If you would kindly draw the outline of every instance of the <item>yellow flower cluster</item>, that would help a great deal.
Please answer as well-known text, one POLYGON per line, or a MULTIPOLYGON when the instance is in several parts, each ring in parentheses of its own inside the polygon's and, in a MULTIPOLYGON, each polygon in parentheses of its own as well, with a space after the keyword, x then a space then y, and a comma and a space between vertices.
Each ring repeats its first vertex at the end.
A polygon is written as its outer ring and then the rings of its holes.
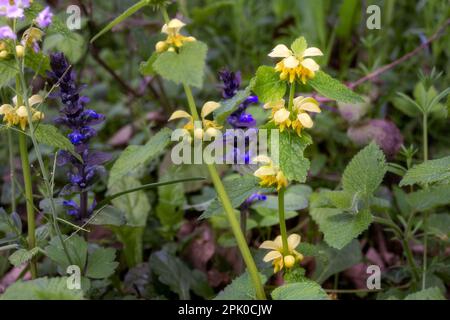
MULTIPOLYGON (((20 125, 21 130, 25 130, 28 123, 28 115, 27 108, 23 105, 18 105, 17 101, 17 97, 14 97, 13 102, 14 106, 7 104, 0 106, 0 113, 3 117, 3 121, 9 126, 20 125)), ((31 107, 35 106, 34 105, 42 103, 43 99, 40 95, 34 95, 29 98, 28 102, 31 109, 32 115, 32 121, 38 121, 44 119, 44 114, 31 107)))
POLYGON ((189 120, 187 124, 183 127, 187 135, 191 136, 193 134, 195 138, 200 140, 204 137, 212 137, 216 136, 220 134, 220 129, 223 127, 219 125, 213 120, 209 120, 205 118, 221 106, 219 103, 212 101, 207 101, 203 106, 201 112, 201 127, 195 127, 194 122, 194 117, 185 111, 181 110, 175 111, 171 116, 168 121, 184 118, 189 120))
POLYGON ((306 48, 303 50, 296 52, 290 49, 286 46, 282 44, 278 44, 269 54, 270 57, 275 58, 284 58, 275 65, 275 70, 280 73, 280 80, 288 80, 291 84, 298 78, 304 85, 308 79, 314 78, 315 72, 319 70, 319 66, 313 59, 305 57, 322 56, 323 54, 320 49, 314 47, 306 48))
POLYGON ((318 102, 313 98, 300 96, 294 99, 292 111, 289 111, 285 106, 285 100, 283 99, 276 101, 267 103, 262 107, 272 110, 271 117, 271 121, 275 123, 279 128, 281 132, 290 127, 300 136, 302 128, 309 128, 313 127, 313 120, 307 112, 320 113, 321 111, 318 102))
POLYGON ((272 261, 272 265, 274 266, 274 273, 276 273, 284 268, 291 269, 295 264, 295 263, 303 260, 303 255, 295 250, 300 243, 301 239, 300 235, 296 234, 292 234, 287 238, 288 246, 288 253, 284 253, 281 236, 277 236, 274 241, 265 241, 260 245, 259 249, 267 249, 271 250, 264 256, 263 260, 266 262, 272 261))
POLYGON ((260 155, 253 159, 253 161, 259 163, 264 164, 254 172, 254 176, 258 177, 261 181, 260 180, 260 185, 265 187, 269 187, 276 186, 278 191, 283 187, 288 187, 288 181, 285 176, 283 172, 278 168, 268 156, 260 155))
POLYGON ((161 32, 167 34, 167 40, 157 42, 155 48, 156 52, 160 53, 166 51, 174 51, 182 46, 186 42, 192 42, 197 40, 193 37, 189 36, 184 36, 180 34, 180 30, 185 26, 185 23, 177 19, 172 19, 171 21, 163 26, 161 32))

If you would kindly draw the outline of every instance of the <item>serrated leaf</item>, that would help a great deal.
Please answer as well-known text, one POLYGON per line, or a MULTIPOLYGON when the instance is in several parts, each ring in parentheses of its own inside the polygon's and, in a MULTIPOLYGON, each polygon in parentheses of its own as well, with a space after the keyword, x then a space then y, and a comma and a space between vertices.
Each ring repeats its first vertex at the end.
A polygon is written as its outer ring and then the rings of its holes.
POLYGON ((93 253, 89 254, 88 263, 86 269, 85 275, 90 278, 97 279, 103 279, 108 277, 113 274, 118 265, 118 262, 114 261, 116 251, 112 248, 97 248, 93 253))
POLYGON ((279 73, 277 73, 273 67, 267 66, 260 66, 257 70, 256 75, 252 84, 252 91, 258 96, 259 100, 265 103, 282 99, 286 92, 286 85, 285 81, 280 80, 279 73))
POLYGON ((43 46, 44 51, 60 51, 64 53, 73 64, 74 64, 80 60, 84 53, 86 48, 86 42, 82 35, 72 32, 72 37, 65 37, 64 35, 57 33, 47 36, 44 41, 43 46))
POLYGON ((406 186, 416 184, 425 184, 439 182, 445 180, 450 179, 450 156, 439 159, 430 160, 420 164, 414 166, 408 170, 399 185, 402 186, 406 186))
POLYGON ((359 95, 354 92, 337 80, 322 71, 317 71, 314 78, 309 80, 308 83, 320 94, 331 99, 342 102, 349 103, 353 103, 364 102, 364 99, 359 95))
POLYGON ((426 228, 427 228, 426 231, 437 236, 438 238, 443 239, 449 239, 450 237, 450 214, 446 213, 441 213, 439 214, 434 214, 430 215, 426 228))
POLYGON ((143 146, 128 146, 121 154, 114 164, 111 170, 108 185, 113 185, 124 176, 160 155, 170 142, 171 130, 167 128, 164 128, 155 135, 143 146))
POLYGON ((347 166, 344 172, 342 182, 344 190, 353 193, 359 192, 362 194, 367 196, 373 194, 380 185, 387 170, 384 153, 381 150, 376 143, 373 142, 353 157, 351 161, 347 166))
POLYGON ((359 243, 357 240, 353 240, 343 248, 340 250, 330 247, 322 242, 317 249, 321 254, 320 259, 316 259, 316 268, 313 277, 318 283, 322 283, 331 276, 347 269, 358 263, 362 260, 361 248, 359 243))
POLYGON ((23 249, 19 249, 9 256, 9 259, 10 263, 16 267, 18 267, 23 264, 28 262, 39 252, 39 248, 36 247, 31 250, 23 249))
POLYGON ((77 235, 74 235, 69 238, 65 237, 63 238, 68 252, 72 260, 72 263, 70 263, 66 255, 62 245, 59 237, 54 237, 50 240, 49 244, 45 249, 47 256, 52 260, 60 267, 64 274, 68 266, 73 264, 78 266, 83 271, 86 264, 87 254, 87 250, 88 250, 86 241, 81 237, 77 235))
POLYGON ((291 48, 294 53, 298 55, 301 55, 307 48, 307 42, 305 38, 303 37, 299 37, 292 43, 291 48))
POLYGON ((309 212, 314 220, 319 226, 320 231, 324 233, 324 238, 327 244, 336 249, 342 249, 355 238, 368 228, 373 219, 369 210, 363 210, 356 214, 344 213, 341 209, 329 208, 314 208, 309 212))
POLYGON ((304 132, 300 138, 295 134, 291 134, 285 130, 284 132, 280 133, 279 140, 279 162, 280 168, 288 180, 302 183, 306 181, 307 174, 310 166, 310 161, 303 156, 305 148, 312 143, 312 138, 304 132))
POLYGON ((117 226, 121 226, 126 224, 126 220, 124 212, 112 206, 108 205, 103 208, 101 208, 100 212, 96 212, 94 218, 90 219, 89 223, 95 225, 104 225, 117 226))
POLYGON ((419 211, 424 211, 440 206, 444 206, 450 204, 450 185, 438 185, 440 186, 430 187, 430 188, 414 192, 407 195, 407 200, 410 205, 414 208, 419 211))
POLYGON ((67 151, 80 160, 81 158, 75 151, 74 147, 70 141, 63 135, 61 133, 57 128, 51 125, 47 124, 39 124, 36 128, 34 133, 36 138, 38 142, 58 149, 67 151))
POLYGON ((232 112, 236 110, 239 105, 249 96, 250 92, 250 88, 248 87, 244 90, 239 90, 233 97, 229 99, 224 100, 220 101, 221 107, 215 110, 214 113, 214 118, 217 123, 222 124, 224 123, 226 119, 232 112))
POLYGON ((18 70, 15 65, 15 60, 10 59, 12 60, 0 60, 0 88, 2 88, 8 85, 15 77, 18 72, 18 70))
MULTIPOLYGON (((256 294, 249 274, 246 272, 233 280, 231 284, 230 284, 215 297, 214 300, 256 300, 256 294)), ((263 284, 267 281, 267 277, 260 273, 259 276, 263 284)))
POLYGON ((175 82, 177 84, 184 84, 193 86, 199 88, 201 88, 203 84, 203 80, 207 48, 206 44, 199 41, 184 43, 178 53, 174 52, 166 52, 159 54, 159 55, 153 65, 154 70, 165 79, 175 82))
MULTIPOLYGON (((186 201, 183 184, 175 184, 171 185, 163 186, 158 188, 158 203, 156 207, 156 213, 162 225, 170 229, 176 229, 177 225, 183 220, 184 216, 184 211, 183 206, 186 201)), ((177 177, 178 166, 169 167, 162 177, 161 176, 162 181, 174 179, 177 177)))
MULTIPOLYGON (((253 176, 247 175, 242 177, 224 181, 224 186, 231 201, 233 208, 237 208, 239 206, 249 197, 254 193, 259 192, 266 192, 271 189, 267 189, 261 188, 258 184, 258 179, 253 176)), ((215 215, 221 214, 223 211, 222 205, 219 199, 215 198, 204 213, 198 219, 205 219, 215 215)))
POLYGON ((444 296, 442 294, 438 287, 431 287, 433 288, 428 288, 415 293, 410 294, 404 299, 407 300, 446 300, 444 296))
POLYGON ((47 76, 47 71, 50 70, 50 61, 49 57, 41 52, 41 51, 36 53, 32 50, 28 50, 25 56, 25 65, 29 68, 30 68, 37 74, 43 76, 47 76))
POLYGON ((68 289, 66 277, 52 278, 48 278, 44 277, 29 281, 19 281, 10 286, 0 297, 0 300, 83 300, 83 294, 82 290, 72 290, 68 289))
POLYGON ((329 297, 319 284, 313 281, 308 280, 306 281, 286 284, 273 290, 272 295, 273 300, 329 300, 329 297))

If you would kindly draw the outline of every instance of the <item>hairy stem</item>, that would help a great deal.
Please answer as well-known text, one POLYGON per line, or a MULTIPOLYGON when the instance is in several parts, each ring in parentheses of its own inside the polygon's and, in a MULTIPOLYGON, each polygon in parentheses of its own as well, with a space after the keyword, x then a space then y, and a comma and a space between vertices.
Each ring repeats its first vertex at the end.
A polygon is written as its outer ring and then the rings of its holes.
POLYGON ((282 240, 283 250, 284 255, 288 255, 289 254, 289 250, 287 238, 287 232, 285 220, 285 215, 284 196, 285 188, 281 188, 278 192, 278 203, 279 219, 280 231, 282 240))
MULTIPOLYGON (((429 211, 424 212, 423 224, 424 228, 424 232, 423 247, 424 247, 423 254, 422 279, 422 290, 424 290, 426 286, 427 261, 428 249, 428 233, 427 231, 429 211)), ((424 112, 423 117, 423 156, 424 162, 428 161, 428 116, 427 112, 424 112)), ((424 188, 428 188, 427 184, 424 188)))
POLYGON ((295 94, 295 82, 293 82, 290 86, 289 97, 288 105, 288 109, 291 113, 292 112, 293 102, 295 94))
POLYGON ((11 206, 12 212, 16 212, 16 202, 15 181, 15 170, 14 155, 13 140, 11 130, 7 130, 8 143, 9 153, 10 176, 10 180, 11 186, 10 185, 11 206))

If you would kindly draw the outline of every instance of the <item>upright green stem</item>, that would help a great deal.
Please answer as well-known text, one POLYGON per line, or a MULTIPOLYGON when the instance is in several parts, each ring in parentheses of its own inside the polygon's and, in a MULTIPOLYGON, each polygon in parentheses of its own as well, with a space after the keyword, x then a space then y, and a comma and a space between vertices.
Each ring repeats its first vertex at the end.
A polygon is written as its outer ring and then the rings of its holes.
MULTIPOLYGON (((26 208, 27 214, 28 236, 28 249, 31 250, 36 247, 35 230, 35 217, 33 201, 32 183, 28 153, 26 138, 25 133, 19 135, 19 147, 22 166, 23 175, 25 187, 26 208)), ((37 276, 37 269, 36 262, 33 258, 30 262, 30 268, 32 279, 35 279, 37 276)))
POLYGON ((12 137, 11 130, 7 130, 8 142, 9 154, 10 174, 10 181, 11 185, 10 189, 11 197, 11 206, 12 212, 16 212, 16 202, 15 181, 15 173, 14 152, 13 141, 12 137))
MULTIPOLYGON (((423 254, 422 287, 423 291, 426 287, 426 276, 427 270, 428 238, 427 230, 428 222, 428 217, 429 213, 427 210, 424 214, 423 226, 424 228, 424 245, 423 243, 424 249, 423 254)), ((423 118, 423 154, 424 162, 428 161, 428 114, 424 111, 423 118)), ((428 188, 427 184, 425 188, 428 188)))
POLYGON ((281 188, 278 192, 278 203, 279 219, 280 231, 282 240, 283 250, 284 255, 288 255, 289 254, 289 250, 287 238, 287 232, 285 220, 285 215, 284 196, 285 188, 281 188))
POLYGON ((288 109, 291 113, 292 111, 293 103, 295 92, 295 82, 293 82, 290 86, 289 97, 288 105, 288 109))
MULTIPOLYGON (((225 211, 228 220, 240 251, 248 270, 256 293, 256 297, 261 300, 265 300, 266 298, 265 294, 257 268, 252 256, 244 235, 241 229, 233 207, 217 170, 213 164, 208 164, 207 167, 216 191, 225 211)), ((199 117, 194 99, 190 87, 184 83, 183 85, 188 102, 189 108, 193 117, 194 121, 199 119, 199 117)))

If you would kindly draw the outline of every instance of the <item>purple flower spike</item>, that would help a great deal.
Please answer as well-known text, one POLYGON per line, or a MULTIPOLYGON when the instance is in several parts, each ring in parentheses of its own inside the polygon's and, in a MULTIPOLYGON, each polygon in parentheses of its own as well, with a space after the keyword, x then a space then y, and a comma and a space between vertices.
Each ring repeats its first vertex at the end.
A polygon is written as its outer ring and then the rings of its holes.
POLYGON ((219 72, 219 77, 222 82, 223 82, 222 91, 222 95, 224 99, 228 99, 233 97, 236 94, 239 89, 241 82, 241 76, 240 72, 232 72, 225 69, 219 72))
POLYGON ((14 40, 16 39, 16 35, 13 31, 9 26, 2 26, 4 27, 0 27, 0 40, 10 39, 14 40))
POLYGON ((48 27, 52 22, 53 17, 53 13, 51 11, 50 7, 47 6, 46 8, 39 13, 36 19, 36 22, 39 27, 39 28, 44 29, 48 27))

